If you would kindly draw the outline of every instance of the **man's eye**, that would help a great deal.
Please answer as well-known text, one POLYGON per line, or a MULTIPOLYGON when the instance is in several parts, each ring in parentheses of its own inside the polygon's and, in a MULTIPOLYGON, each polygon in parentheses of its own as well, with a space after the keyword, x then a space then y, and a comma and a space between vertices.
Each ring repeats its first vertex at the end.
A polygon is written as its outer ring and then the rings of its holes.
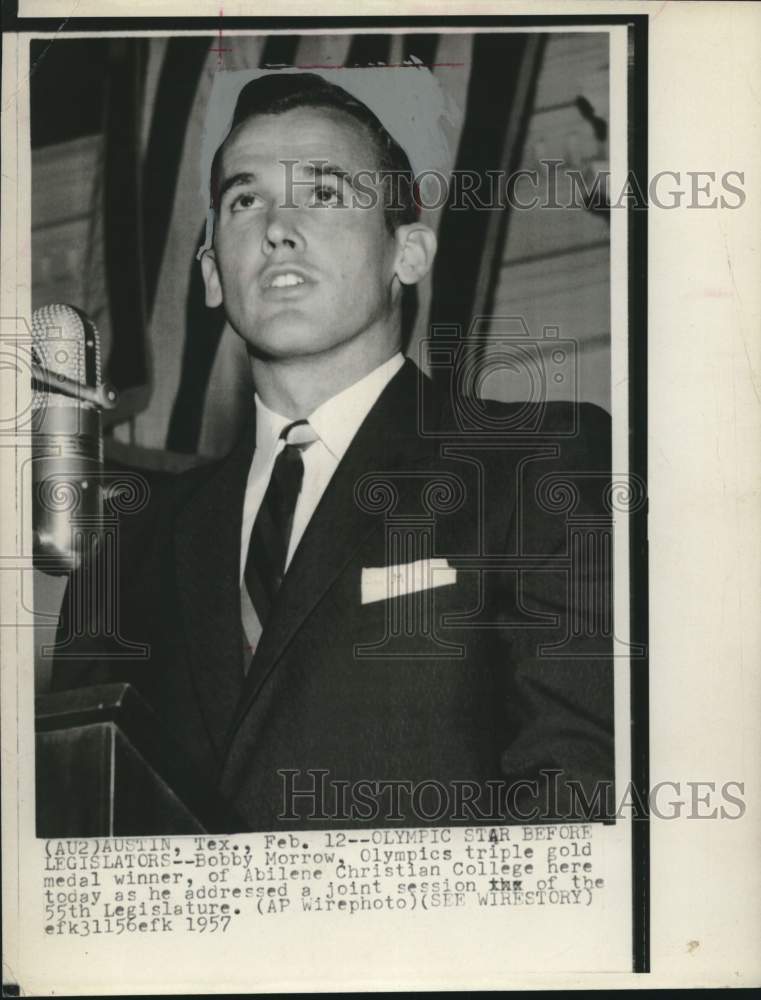
POLYGON ((313 203, 321 206, 342 205, 343 201, 341 194, 335 187, 320 184, 314 186, 313 197, 313 203))
POLYGON ((252 208, 258 207, 261 201, 260 197, 254 193, 247 192, 241 193, 234 197, 230 204, 230 211, 234 212, 239 211, 243 211, 252 208))

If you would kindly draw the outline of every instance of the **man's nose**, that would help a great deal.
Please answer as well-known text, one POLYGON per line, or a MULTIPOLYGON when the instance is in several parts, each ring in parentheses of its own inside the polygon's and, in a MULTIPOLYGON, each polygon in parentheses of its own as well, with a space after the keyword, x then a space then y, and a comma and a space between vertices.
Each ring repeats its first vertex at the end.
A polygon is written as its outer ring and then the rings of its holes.
POLYGON ((284 207, 274 206, 270 211, 263 241, 263 251, 267 254, 280 247, 284 246, 291 249, 296 249, 301 245, 301 239, 296 224, 297 210, 293 207, 284 207))

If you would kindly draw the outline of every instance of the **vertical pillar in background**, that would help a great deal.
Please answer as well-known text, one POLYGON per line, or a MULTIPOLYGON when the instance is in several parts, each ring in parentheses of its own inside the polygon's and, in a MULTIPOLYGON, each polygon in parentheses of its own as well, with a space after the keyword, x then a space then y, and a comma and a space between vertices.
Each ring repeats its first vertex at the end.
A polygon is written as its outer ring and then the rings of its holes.
POLYGON ((140 167, 140 122, 146 49, 145 42, 128 39, 110 40, 106 89, 103 212, 104 255, 111 330, 111 350, 106 362, 106 376, 119 391, 119 405, 109 418, 111 424, 130 420, 147 405, 149 397, 149 377, 147 331, 148 303, 146 293, 142 205, 143 195, 140 167))
MULTIPOLYGON (((509 173, 517 167, 533 90, 541 61, 544 39, 540 34, 477 34, 473 42, 472 59, 464 121, 455 170, 485 180, 488 171, 509 173)), ((443 217, 439 235, 440 251, 434 271, 431 324, 459 325, 463 330, 468 328, 473 317, 482 315, 490 306, 508 220, 508 210, 497 205, 482 211, 473 209, 447 212, 443 217)), ((490 194, 483 189, 477 197, 489 204, 490 194)))

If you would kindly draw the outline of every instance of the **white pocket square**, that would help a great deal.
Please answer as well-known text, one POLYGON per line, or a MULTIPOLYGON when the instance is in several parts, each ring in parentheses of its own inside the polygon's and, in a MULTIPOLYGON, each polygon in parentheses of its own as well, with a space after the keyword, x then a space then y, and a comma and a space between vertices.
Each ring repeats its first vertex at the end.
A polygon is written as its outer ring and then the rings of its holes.
POLYGON ((361 604, 365 604, 394 598, 421 591, 456 583, 456 569, 451 567, 445 558, 425 559, 410 563, 390 566, 362 568, 361 581, 361 604))

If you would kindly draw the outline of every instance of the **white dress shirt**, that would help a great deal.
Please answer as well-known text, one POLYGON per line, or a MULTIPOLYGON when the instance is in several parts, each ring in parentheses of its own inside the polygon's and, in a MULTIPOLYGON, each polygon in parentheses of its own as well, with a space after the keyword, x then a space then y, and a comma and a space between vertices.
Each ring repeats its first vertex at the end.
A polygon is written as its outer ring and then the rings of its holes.
MULTIPOLYGON (((303 451, 304 473, 301 491, 297 500, 286 563, 287 568, 306 528, 332 476, 360 426, 388 383, 404 364, 404 356, 399 353, 353 384, 319 406, 307 419, 319 438, 303 451)), ((286 446, 279 434, 294 421, 267 408, 257 394, 255 398, 256 414, 256 446, 248 477, 244 502, 241 544, 240 579, 242 583, 251 532, 268 484, 277 454, 286 446)))

